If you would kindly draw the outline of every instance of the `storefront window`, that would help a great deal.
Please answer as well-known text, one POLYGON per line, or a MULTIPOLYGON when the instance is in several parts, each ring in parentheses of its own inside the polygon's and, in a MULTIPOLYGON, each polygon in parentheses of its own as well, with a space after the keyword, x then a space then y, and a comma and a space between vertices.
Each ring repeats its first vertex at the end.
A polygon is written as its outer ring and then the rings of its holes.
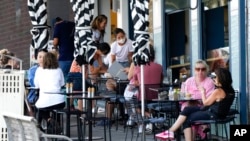
POLYGON ((228 67, 229 61, 229 57, 230 53, 229 50, 228 25, 228 9, 226 1, 222 0, 211 0, 204 2, 204 17, 203 28, 203 51, 206 52, 204 57, 209 65, 211 73, 215 69, 219 67, 228 67))

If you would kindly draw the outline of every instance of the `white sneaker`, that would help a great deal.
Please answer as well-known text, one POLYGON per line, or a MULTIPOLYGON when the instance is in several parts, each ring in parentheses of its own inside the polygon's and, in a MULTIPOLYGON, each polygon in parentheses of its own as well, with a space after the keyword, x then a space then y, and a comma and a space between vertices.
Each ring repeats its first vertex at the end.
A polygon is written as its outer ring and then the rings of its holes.
POLYGON ((94 114, 96 110, 94 109, 96 108, 92 108, 92 113, 94 114))
POLYGON ((47 121, 44 119, 42 119, 41 123, 41 127, 43 130, 47 130, 47 121))
POLYGON ((143 125, 139 125, 138 129, 138 133, 142 133, 143 125))
POLYGON ((145 132, 149 134, 151 134, 153 129, 153 124, 152 123, 148 123, 146 126, 145 132))
POLYGON ((105 109, 103 108, 98 108, 98 113, 106 112, 105 111, 105 109))

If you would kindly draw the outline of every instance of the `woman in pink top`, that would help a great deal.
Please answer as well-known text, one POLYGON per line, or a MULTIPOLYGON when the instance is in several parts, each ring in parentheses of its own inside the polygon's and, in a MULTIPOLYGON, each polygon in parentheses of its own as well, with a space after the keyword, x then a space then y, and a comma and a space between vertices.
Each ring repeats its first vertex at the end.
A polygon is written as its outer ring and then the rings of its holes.
MULTIPOLYGON (((186 80, 182 86, 185 86, 183 87, 182 88, 182 92, 189 93, 193 99, 201 99, 202 97, 201 93, 198 87, 199 86, 203 86, 206 91, 206 97, 207 97, 211 94, 214 89, 214 85, 213 81, 208 75, 209 68, 206 62, 202 60, 197 60, 199 61, 196 61, 194 69, 195 69, 195 71, 194 76, 191 77, 186 80)), ((206 133, 203 133, 203 130, 204 126, 197 126, 192 128, 202 137, 200 138, 205 138, 206 133)), ((182 105, 181 109, 182 109, 187 106, 198 105, 203 105, 198 101, 194 101, 190 102, 186 102, 182 103, 182 105)))
MULTIPOLYGON (((206 90, 206 96, 209 96, 212 92, 214 89, 214 85, 213 80, 209 77, 208 76, 208 72, 209 68, 206 62, 202 60, 197 60, 195 64, 195 72, 194 76, 191 77, 187 79, 184 83, 184 89, 182 86, 182 92, 189 93, 193 99, 201 99, 201 94, 198 88, 199 85, 202 85, 206 90)), ((187 106, 188 103, 183 103, 182 106, 187 106)))

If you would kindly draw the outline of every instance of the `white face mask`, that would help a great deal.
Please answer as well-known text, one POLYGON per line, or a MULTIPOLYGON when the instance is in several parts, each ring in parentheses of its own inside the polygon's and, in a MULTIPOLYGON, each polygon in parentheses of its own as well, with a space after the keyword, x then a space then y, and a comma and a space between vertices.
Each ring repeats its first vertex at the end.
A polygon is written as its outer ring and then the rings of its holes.
POLYGON ((120 44, 124 44, 126 40, 126 38, 122 38, 122 39, 116 41, 120 44))

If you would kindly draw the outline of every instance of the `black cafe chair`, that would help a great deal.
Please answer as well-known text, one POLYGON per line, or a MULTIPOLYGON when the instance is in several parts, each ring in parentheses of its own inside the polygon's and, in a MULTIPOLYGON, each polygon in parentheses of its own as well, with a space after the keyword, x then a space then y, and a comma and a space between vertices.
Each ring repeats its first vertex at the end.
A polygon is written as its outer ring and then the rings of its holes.
MULTIPOLYGON (((212 126, 210 125, 214 124, 215 128, 215 132, 217 137, 218 135, 218 126, 221 125, 222 127, 221 131, 222 135, 223 138, 223 129, 224 127, 224 131, 226 136, 226 140, 228 140, 228 134, 227 130, 230 129, 226 127, 232 123, 235 124, 235 118, 236 120, 238 113, 239 115, 238 103, 239 91, 237 90, 235 90, 235 97, 230 109, 230 110, 226 118, 222 119, 206 120, 201 120, 195 121, 191 124, 196 125, 209 125, 210 129, 212 126)), ((208 130, 209 134, 208 138, 206 139, 211 139, 211 130, 212 129, 208 130)))

